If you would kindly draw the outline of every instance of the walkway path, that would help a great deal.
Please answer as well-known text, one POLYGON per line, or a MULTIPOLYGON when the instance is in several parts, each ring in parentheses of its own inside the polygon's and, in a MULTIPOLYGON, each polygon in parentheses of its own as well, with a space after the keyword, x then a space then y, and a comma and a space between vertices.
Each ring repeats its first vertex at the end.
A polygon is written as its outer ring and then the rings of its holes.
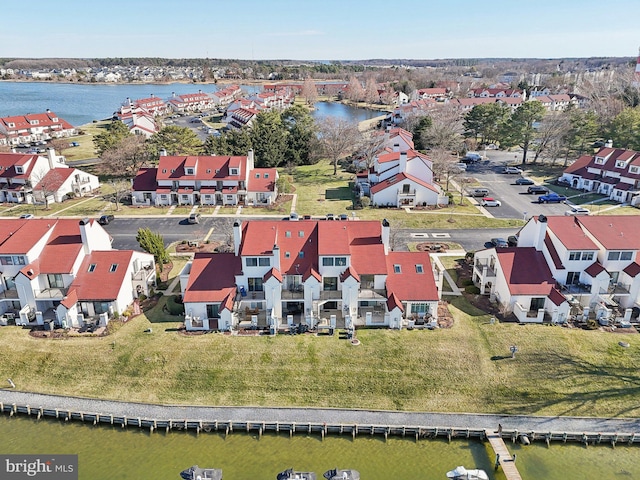
POLYGON ((28 405, 33 408, 58 409, 65 411, 91 412, 109 415, 162 420, 180 420, 185 419, 215 422, 235 421, 316 423, 376 425, 408 425, 464 428, 495 430, 500 423, 504 430, 517 430, 521 432, 587 432, 629 434, 636 433, 640 434, 640 419, 607 418, 514 416, 510 415, 438 413, 308 408, 216 407, 202 406, 145 404, 39 394, 4 389, 0 391, 0 401, 5 405, 28 405))

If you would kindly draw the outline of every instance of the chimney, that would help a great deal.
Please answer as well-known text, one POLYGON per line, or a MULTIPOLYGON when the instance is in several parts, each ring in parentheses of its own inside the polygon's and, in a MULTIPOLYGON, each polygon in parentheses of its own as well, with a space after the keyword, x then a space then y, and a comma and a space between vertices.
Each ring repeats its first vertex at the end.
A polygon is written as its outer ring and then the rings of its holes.
POLYGON ((608 148, 613 148, 613 142, 610 138, 605 144, 605 147, 608 148))
POLYGON ((239 254, 239 250, 242 240, 242 234, 241 221, 239 220, 235 220, 233 225, 234 243, 234 253, 237 257, 239 254))
POLYGON ((167 153, 166 149, 162 148, 159 152, 159 156, 167 156, 167 153))
POLYGON ((277 244, 275 244, 272 251, 273 255, 273 268, 278 270, 279 272, 281 267, 280 260, 280 250, 277 244))
POLYGON ((400 153, 399 162, 399 172, 402 173, 406 172, 407 162, 407 152, 402 152, 400 153))
POLYGON ((542 251, 546 235, 547 227, 547 217, 542 214, 538 216, 536 224, 536 237, 534 241, 534 246, 537 251, 542 251))
POLYGON ((172 92, 172 98, 175 98, 176 97, 176 93, 174 92, 172 92))
POLYGON ((55 154, 55 152, 54 148, 50 147, 47 150, 47 157, 50 170, 51 169, 55 169, 56 167, 56 163, 58 163, 58 158, 55 154))
POLYGON ((387 219, 383 219, 382 224, 382 231, 381 235, 382 241, 384 248, 385 255, 388 254, 389 250, 390 234, 390 225, 387 219))
POLYGON ((98 249, 98 245, 94 245, 94 243, 91 220, 88 218, 83 218, 79 223, 81 238, 85 255, 89 254, 94 250, 98 249))
POLYGON ((251 148, 248 152, 247 165, 247 173, 248 173, 254 169, 254 152, 251 148))

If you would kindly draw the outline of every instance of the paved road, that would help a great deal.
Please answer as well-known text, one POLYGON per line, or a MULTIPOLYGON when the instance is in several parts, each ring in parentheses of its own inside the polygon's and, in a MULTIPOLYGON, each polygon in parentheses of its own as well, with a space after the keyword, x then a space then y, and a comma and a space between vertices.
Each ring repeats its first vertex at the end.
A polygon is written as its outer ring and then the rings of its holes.
POLYGON ((522 432, 534 432, 541 433, 554 432, 640 434, 640 419, 571 417, 546 417, 482 414, 414 412, 305 408, 218 407, 206 406, 144 404, 49 395, 0 389, 0 401, 5 405, 17 404, 37 408, 68 410, 79 412, 157 420, 186 420, 210 422, 246 421, 259 422, 280 422, 375 425, 438 427, 446 428, 495 429, 500 423, 506 431, 516 429, 522 432))
MULTIPOLYGON (((113 247, 117 249, 128 249, 141 250, 135 238, 138 228, 148 228, 163 235, 166 244, 184 240, 200 240, 211 232, 209 239, 213 241, 224 242, 232 237, 232 225, 234 218, 228 217, 202 216, 200 224, 194 225, 187 223, 185 218, 172 216, 166 217, 139 217, 134 219, 115 216, 115 220, 105 228, 113 238, 113 247)), ((466 251, 475 251, 485 247, 485 242, 494 237, 501 237, 505 238, 516 233, 518 228, 499 229, 429 230, 423 229, 399 230, 395 238, 394 250, 408 250, 407 245, 412 242, 424 241, 435 242, 454 242, 460 244, 466 251)))

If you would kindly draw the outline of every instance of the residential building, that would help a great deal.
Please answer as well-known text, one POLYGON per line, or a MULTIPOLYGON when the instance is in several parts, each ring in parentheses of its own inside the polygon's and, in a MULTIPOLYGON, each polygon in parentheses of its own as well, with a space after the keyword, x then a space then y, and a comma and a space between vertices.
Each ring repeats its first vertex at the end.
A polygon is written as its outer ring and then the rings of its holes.
POLYGON ((180 279, 185 309, 185 322, 187 330, 230 330, 238 328, 270 328, 272 332, 301 323, 316 329, 354 328, 358 326, 401 328, 418 324, 437 325, 437 306, 441 294, 442 274, 432 266, 428 252, 392 252, 390 244, 390 227, 388 221, 327 221, 301 220, 297 221, 255 221, 234 223, 234 253, 198 254, 181 272, 180 279))
POLYGON ((212 96, 202 92, 200 89, 197 93, 177 95, 174 92, 169 100, 168 104, 170 108, 177 112, 188 112, 208 110, 212 108, 216 105, 213 100, 212 96))
POLYGON ((640 312, 640 268, 638 254, 640 250, 640 223, 631 221, 625 216, 539 216, 531 219, 519 232, 517 247, 485 249, 475 253, 473 279, 482 294, 489 295, 508 312, 512 312, 520 322, 565 322, 570 315, 585 319, 594 317, 602 323, 615 322, 625 323, 637 320, 640 312))
POLYGON ((0 153, 0 202, 25 203, 44 202, 46 196, 47 202, 61 202, 69 196, 83 196, 90 193, 100 187, 98 177, 66 165, 64 156, 57 156, 51 147, 45 156, 34 154, 8 153, 0 153))
POLYGON ((28 144, 32 142, 47 140, 54 138, 68 137, 77 134, 77 130, 72 125, 49 110, 44 113, 5 117, 0 118, 0 145, 10 145, 14 146, 28 144))
POLYGON ((2 266, 0 292, 0 324, 12 323, 28 325, 42 325, 49 320, 62 327, 81 327, 89 323, 105 325, 110 319, 126 310, 140 294, 148 295, 156 279, 154 259, 152 255, 131 250, 119 251, 111 249, 111 236, 93 219, 76 220, 72 219, 47 218, 43 219, 0 219, 0 262, 2 266))
POLYGON ((277 184, 278 174, 276 168, 255 168, 253 151, 249 151, 248 156, 161 156, 157 167, 144 167, 139 170, 133 182, 132 193, 132 205, 141 206, 188 205, 249 205, 269 205, 277 199, 277 184))
POLYGON ((575 189, 606 195, 612 200, 633 205, 640 205, 640 153, 630 150, 613 148, 610 140, 606 145, 593 155, 585 155, 579 158, 565 169, 559 180, 567 183, 575 189))

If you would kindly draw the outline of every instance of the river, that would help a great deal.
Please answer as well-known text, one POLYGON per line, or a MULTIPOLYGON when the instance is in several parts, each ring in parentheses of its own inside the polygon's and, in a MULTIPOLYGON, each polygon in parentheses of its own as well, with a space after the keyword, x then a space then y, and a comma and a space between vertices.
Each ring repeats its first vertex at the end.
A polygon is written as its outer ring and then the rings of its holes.
MULTIPOLYGON (((98 120, 109 118, 127 98, 135 99, 148 97, 152 94, 165 100, 171 97, 172 93, 180 94, 193 93, 201 90, 206 93, 213 93, 225 85, 180 83, 164 84, 91 84, 36 82, 14 82, 2 81, 0 85, 0 117, 45 112, 47 108, 76 127, 98 120)), ((318 102, 312 114, 316 118, 327 116, 335 116, 358 122, 382 115, 381 112, 360 108, 351 107, 337 102, 318 102)), ((240 85, 243 90, 249 94, 262 92, 262 85, 240 85)))
MULTIPOLYGON (((492 471, 493 454, 488 444, 473 440, 422 440, 394 437, 385 438, 360 435, 354 440, 349 436, 328 435, 323 441, 320 436, 296 434, 291 439, 287 433, 258 435, 236 432, 229 434, 182 432, 177 431, 149 433, 148 429, 126 428, 53 420, 37 420, 33 417, 0 415, 0 452, 4 454, 79 454, 79 478, 90 480, 113 479, 131 479, 178 480, 180 471, 194 464, 209 468, 222 468, 225 480, 274 480, 277 473, 287 468, 317 472, 320 480, 322 473, 331 468, 351 468, 360 471, 362 480, 444 480, 446 472, 458 465, 484 468, 493 480, 504 480, 503 473, 492 471)), ((537 442, 528 446, 507 444, 510 451, 517 454, 517 466, 524 480, 640 479, 637 446, 586 446, 574 444, 552 443, 548 449, 544 443, 537 442)))

